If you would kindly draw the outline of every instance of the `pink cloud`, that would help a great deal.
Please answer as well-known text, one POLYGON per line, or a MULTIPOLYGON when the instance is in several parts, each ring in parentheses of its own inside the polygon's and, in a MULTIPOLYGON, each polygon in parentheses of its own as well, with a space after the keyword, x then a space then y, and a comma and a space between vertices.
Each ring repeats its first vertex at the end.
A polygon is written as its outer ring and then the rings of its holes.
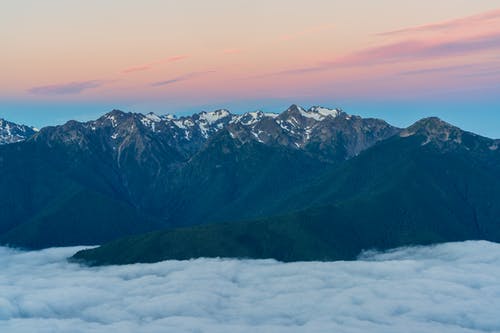
POLYGON ((464 71, 462 70, 479 69, 491 66, 492 62, 487 64, 466 64, 462 65, 444 66, 408 70, 399 72, 398 75, 408 76, 415 75, 422 75, 440 73, 446 73, 446 74, 450 73, 464 71))
POLYGON ((425 61, 440 58, 457 57, 480 54, 484 52, 488 52, 500 50, 500 32, 493 33, 470 37, 440 38, 410 39, 379 46, 363 49, 348 55, 330 61, 317 64, 312 66, 281 71, 271 75, 292 75, 323 71, 335 68, 348 67, 355 67, 382 64, 387 64, 417 61, 425 61))
POLYGON ((344 65, 383 63, 397 61, 404 61, 423 60, 442 57, 460 56, 480 53, 484 51, 500 50, 500 31, 494 33, 470 37, 442 39, 431 38, 420 40, 408 40, 363 50, 346 57, 333 62, 335 64, 346 64, 344 65))
POLYGON ((141 71, 145 71, 150 69, 153 67, 150 65, 141 65, 143 66, 139 66, 127 68, 121 71, 123 73, 129 73, 141 71))
POLYGON ((169 85, 184 81, 191 80, 209 74, 217 72, 213 70, 208 70, 210 71, 191 72, 177 77, 172 78, 162 81, 152 83, 151 86, 156 87, 169 85))
POLYGON ((149 70, 153 68, 154 66, 167 63, 171 63, 181 61, 189 58, 189 56, 187 55, 176 55, 178 56, 174 56, 161 60, 142 65, 127 68, 121 71, 121 73, 126 74, 136 72, 149 70))
POLYGON ((175 62, 188 59, 190 57, 187 55, 176 55, 178 56, 173 56, 168 58, 163 61, 156 62, 159 63, 168 63, 175 62))
POLYGON ((483 13, 471 16, 450 20, 417 26, 400 29, 381 33, 377 34, 383 36, 393 35, 397 35, 406 33, 423 32, 446 30, 467 27, 474 25, 486 23, 495 20, 500 20, 500 9, 497 9, 489 11, 483 13))
POLYGON ((45 95, 64 95, 79 94, 88 89, 97 88, 101 86, 106 83, 111 82, 108 80, 92 80, 88 81, 78 81, 60 84, 55 84, 51 85, 32 87, 27 91, 32 94, 45 95))

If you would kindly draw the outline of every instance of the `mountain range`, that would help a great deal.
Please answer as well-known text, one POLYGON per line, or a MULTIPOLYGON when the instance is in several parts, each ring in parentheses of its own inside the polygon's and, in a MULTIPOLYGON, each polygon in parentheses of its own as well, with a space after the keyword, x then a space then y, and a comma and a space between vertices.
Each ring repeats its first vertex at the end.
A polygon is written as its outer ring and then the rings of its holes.
POLYGON ((306 109, 293 105, 280 114, 253 112, 237 115, 225 110, 203 112, 187 117, 146 115, 115 110, 94 121, 86 122, 71 121, 63 125, 43 128, 24 141, 0 146, 0 173, 9 176, 0 178, 0 243, 29 248, 88 244, 102 247, 77 253, 75 258, 95 264, 118 264, 199 257, 230 257, 273 258, 285 261, 354 259, 362 249, 385 249, 399 246, 471 239, 500 240, 500 142, 461 130, 437 118, 426 118, 405 129, 396 128, 379 119, 366 119, 348 114, 339 109, 316 107, 306 109))

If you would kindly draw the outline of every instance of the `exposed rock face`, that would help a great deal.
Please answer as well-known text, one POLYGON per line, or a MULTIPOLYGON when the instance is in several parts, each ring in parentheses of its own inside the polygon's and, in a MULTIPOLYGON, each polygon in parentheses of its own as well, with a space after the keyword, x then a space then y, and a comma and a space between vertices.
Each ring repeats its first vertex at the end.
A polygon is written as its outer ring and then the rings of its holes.
POLYGON ((3 119, 0 119, 0 145, 20 142, 25 140, 29 138, 34 135, 37 131, 35 128, 24 125, 20 125, 7 121, 3 119))
POLYGON ((177 118, 171 115, 159 116, 152 113, 146 115, 115 110, 94 121, 83 123, 71 121, 61 126, 45 128, 33 138, 37 142, 46 142, 48 146, 61 144, 77 147, 83 150, 98 149, 111 156, 120 164, 127 150, 129 155, 132 149, 138 162, 149 158, 162 160, 150 152, 158 151, 163 153, 168 152, 169 161, 173 163, 180 162, 188 159, 201 150, 207 142, 222 130, 227 130, 233 139, 242 143, 253 141, 272 146, 281 146, 301 150, 330 161, 349 159, 376 143, 400 132, 400 130, 379 119, 364 119, 357 116, 352 116, 338 109, 330 109, 315 106, 307 110, 295 105, 280 114, 266 113, 259 111, 236 115, 226 110, 219 110, 211 112, 203 112, 190 116, 177 118))
POLYGON ((489 151, 494 151, 498 149, 498 140, 493 140, 470 132, 464 131, 459 128, 448 123, 436 117, 430 117, 417 121, 416 123, 400 132, 400 137, 406 137, 417 136, 422 138, 422 146, 432 144, 440 148, 442 152, 464 149, 480 155, 488 154, 489 151))
POLYGON ((352 157, 376 143, 398 133, 400 130, 388 124, 384 121, 376 119, 366 119, 356 116, 352 116, 338 109, 329 109, 316 106, 307 110, 295 105, 293 105, 283 113, 271 116, 260 113, 255 114, 252 122, 244 123, 235 122, 228 127, 233 136, 242 141, 255 140, 270 145, 279 145, 303 150, 322 157, 328 160, 347 159, 352 157))

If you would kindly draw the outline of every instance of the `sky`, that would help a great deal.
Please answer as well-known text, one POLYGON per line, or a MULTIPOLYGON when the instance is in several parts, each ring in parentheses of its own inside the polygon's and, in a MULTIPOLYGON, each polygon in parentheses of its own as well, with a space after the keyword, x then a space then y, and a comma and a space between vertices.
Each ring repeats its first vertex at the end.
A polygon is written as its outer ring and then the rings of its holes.
POLYGON ((419 333, 423 332, 460 333, 500 332, 498 313, 500 305, 500 244, 478 241, 450 243, 433 246, 397 249, 384 253, 365 253, 359 261, 282 263, 271 260, 202 259, 92 268, 69 262, 65 259, 81 248, 54 248, 30 252, 21 252, 0 246, 0 331, 7 333, 99 333, 118 332, 123 333, 198 332, 215 333, 225 332, 248 333, 258 332, 281 333, 318 332, 375 333, 419 333))
POLYGON ((352 114, 382 118, 397 126, 406 126, 422 117, 438 116, 463 128, 487 136, 500 138, 500 5, 498 0, 429 0, 413 1, 387 0, 372 1, 288 0, 215 0, 209 1, 187 0, 106 0, 69 1, 65 0, 16 0, 3 3, 0 15, 0 39, 2 46, 0 57, 0 118, 40 127, 51 124, 59 124, 71 119, 82 120, 94 119, 114 108, 135 112, 184 115, 205 110, 225 108, 237 113, 259 109, 271 112, 283 111, 290 105, 339 107, 352 114))

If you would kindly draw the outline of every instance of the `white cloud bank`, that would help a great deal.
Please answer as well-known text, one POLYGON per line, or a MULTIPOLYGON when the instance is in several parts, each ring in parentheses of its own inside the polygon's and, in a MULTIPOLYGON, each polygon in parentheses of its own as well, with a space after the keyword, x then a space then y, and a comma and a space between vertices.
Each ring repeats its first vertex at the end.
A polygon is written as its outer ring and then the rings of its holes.
POLYGON ((68 263, 64 260, 79 248, 59 248, 33 252, 19 252, 0 247, 0 332, 104 332, 108 333, 145 332, 287 332, 381 332, 386 333, 399 332, 500 332, 500 244, 484 242, 464 242, 428 247, 401 249, 381 254, 367 253, 358 262, 304 263, 283 264, 270 260, 251 261, 204 259, 96 268, 90 268, 68 263))

